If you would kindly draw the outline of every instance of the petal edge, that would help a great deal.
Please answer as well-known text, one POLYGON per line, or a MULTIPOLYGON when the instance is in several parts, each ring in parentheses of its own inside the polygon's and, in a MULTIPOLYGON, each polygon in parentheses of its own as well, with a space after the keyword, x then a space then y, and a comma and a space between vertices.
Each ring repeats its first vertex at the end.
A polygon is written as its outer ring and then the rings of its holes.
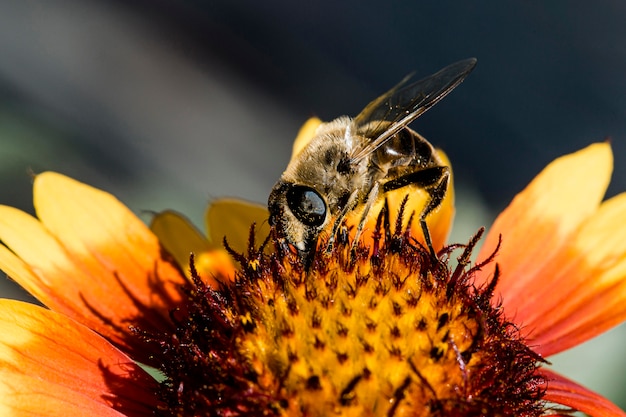
POLYGON ((583 412, 593 417, 625 417, 626 413, 606 398, 564 377, 547 369, 540 369, 539 373, 545 377, 547 382, 547 389, 544 399, 548 401, 567 406, 583 412))

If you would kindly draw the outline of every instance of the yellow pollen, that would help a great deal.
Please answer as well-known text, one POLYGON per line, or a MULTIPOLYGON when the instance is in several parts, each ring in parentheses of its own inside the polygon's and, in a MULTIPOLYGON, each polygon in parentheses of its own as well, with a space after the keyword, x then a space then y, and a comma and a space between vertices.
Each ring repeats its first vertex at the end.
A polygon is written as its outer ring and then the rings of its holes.
POLYGON ((480 316, 468 303, 468 297, 447 291, 447 280, 430 272, 423 274, 415 263, 398 254, 384 257, 381 265, 375 266, 365 257, 348 269, 341 260, 348 254, 333 253, 322 260, 325 268, 307 274, 290 269, 290 263, 285 263, 287 281, 279 283, 268 279, 259 282, 258 294, 264 294, 257 313, 262 325, 256 326, 242 345, 268 391, 281 390, 274 394, 288 401, 285 416, 327 416, 430 415, 437 399, 455 398, 465 389, 469 371, 480 361, 480 354, 475 353, 477 337, 481 331, 480 316))
POLYGON ((250 248, 245 255, 230 251, 242 267, 233 281, 225 280, 218 290, 205 285, 191 264, 194 287, 184 308, 174 315, 177 332, 158 342, 167 357, 161 370, 167 377, 161 396, 171 415, 320 417, 325 416, 393 417, 418 416, 442 417, 499 416, 538 417, 544 413, 543 378, 536 371, 542 359, 527 346, 514 325, 506 320, 491 299, 499 274, 495 267, 492 281, 477 289, 472 283, 474 270, 486 267, 492 258, 479 265, 469 266, 470 254, 482 232, 472 239, 459 258, 459 265, 453 269, 448 264, 454 247, 445 247, 436 259, 410 235, 410 227, 392 235, 387 222, 382 231, 376 232, 367 247, 338 239, 329 251, 322 240, 309 263, 276 244, 277 252, 266 253, 263 248, 250 248))

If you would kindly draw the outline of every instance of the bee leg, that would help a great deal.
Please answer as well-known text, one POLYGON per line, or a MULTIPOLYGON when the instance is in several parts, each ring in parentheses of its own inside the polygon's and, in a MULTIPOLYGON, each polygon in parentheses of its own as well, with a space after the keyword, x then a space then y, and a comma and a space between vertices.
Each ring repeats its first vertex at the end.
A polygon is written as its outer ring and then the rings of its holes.
POLYGON ((369 193, 358 225, 356 231, 351 247, 351 251, 355 250, 359 239, 362 233, 365 223, 367 217, 371 208, 376 200, 378 196, 380 187, 380 183, 376 182, 373 186, 369 193))
POLYGON ((335 240, 335 237, 345 217, 350 210, 354 208, 355 203, 358 196, 358 192, 356 189, 350 196, 347 201, 345 205, 337 216, 333 225, 331 233, 328 242, 326 250, 328 253, 331 250, 335 240))
POLYGON ((446 194, 450 175, 449 170, 445 169, 438 181, 433 186, 426 189, 430 197, 428 202, 423 209, 419 217, 420 223, 426 244, 432 257, 436 260, 437 256, 433 246, 431 237, 426 220, 426 217, 435 209, 440 206, 446 194))
POLYGON ((431 238, 429 230, 426 222, 424 218, 420 218, 420 223, 426 243, 427 247, 428 247, 430 254, 433 259, 437 259, 437 255, 433 247, 431 238))
POLYGON ((426 220, 426 217, 441 204, 446 194, 450 176, 450 172, 448 166, 437 166, 415 171, 407 175, 388 181, 381 186, 384 193, 399 189, 405 186, 414 185, 422 188, 429 194, 429 199, 420 213, 419 219, 426 244, 431 255, 436 259, 436 253, 432 245, 432 241, 426 220))

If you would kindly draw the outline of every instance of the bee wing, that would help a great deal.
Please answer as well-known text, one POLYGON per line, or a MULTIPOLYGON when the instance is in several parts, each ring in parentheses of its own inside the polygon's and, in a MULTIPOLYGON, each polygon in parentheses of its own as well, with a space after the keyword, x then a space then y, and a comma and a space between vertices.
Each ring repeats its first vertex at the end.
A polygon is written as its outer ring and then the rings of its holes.
POLYGON ((361 113, 353 119, 353 125, 357 133, 372 139, 362 147, 354 150, 351 160, 355 162, 365 157, 382 145, 397 132, 417 118, 438 102, 463 81, 466 76, 473 70, 476 64, 476 58, 470 58, 450 65, 430 76, 408 85, 404 86, 409 77, 405 78, 402 82, 384 94, 368 104, 361 113))

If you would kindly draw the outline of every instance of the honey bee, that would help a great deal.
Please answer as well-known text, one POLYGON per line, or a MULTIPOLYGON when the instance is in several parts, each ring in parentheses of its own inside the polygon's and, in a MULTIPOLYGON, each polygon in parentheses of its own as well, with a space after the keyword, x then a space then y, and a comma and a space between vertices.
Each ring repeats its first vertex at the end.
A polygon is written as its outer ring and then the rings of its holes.
POLYGON ((407 85, 408 78, 370 103, 355 118, 341 117, 318 127, 314 136, 291 161, 271 192, 268 202, 269 223, 280 246, 292 244, 306 264, 310 263, 320 232, 332 223, 329 239, 330 248, 345 217, 357 208, 362 211, 354 242, 358 240, 369 212, 378 198, 389 192, 411 185, 427 191, 428 198, 419 215, 419 222, 430 254, 436 257, 425 218, 440 205, 445 196, 451 171, 429 142, 407 126, 459 85, 475 66, 477 59, 471 58, 450 65, 430 76, 407 85))

